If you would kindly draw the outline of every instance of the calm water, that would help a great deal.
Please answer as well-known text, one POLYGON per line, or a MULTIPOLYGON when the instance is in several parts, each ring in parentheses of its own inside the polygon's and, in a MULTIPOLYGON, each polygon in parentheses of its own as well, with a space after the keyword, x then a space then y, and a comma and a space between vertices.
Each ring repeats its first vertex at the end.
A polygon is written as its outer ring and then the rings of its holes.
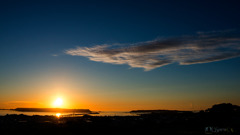
MULTIPOLYGON (((11 110, 0 110, 0 116, 4 116, 8 114, 22 114, 31 116, 34 115, 39 115, 43 116, 48 115, 57 116, 55 115, 60 113, 62 117, 63 116, 80 116, 78 115, 73 115, 72 113, 68 113, 52 112, 22 112, 11 110)), ((93 116, 137 116, 137 114, 121 111, 103 111, 98 114, 90 114, 93 116)))

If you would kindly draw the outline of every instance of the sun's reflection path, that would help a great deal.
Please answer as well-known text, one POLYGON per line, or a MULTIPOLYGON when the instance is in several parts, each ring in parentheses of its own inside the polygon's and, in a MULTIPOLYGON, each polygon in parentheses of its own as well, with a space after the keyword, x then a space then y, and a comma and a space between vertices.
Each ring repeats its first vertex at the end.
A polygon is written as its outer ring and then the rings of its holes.
POLYGON ((61 113, 56 113, 56 117, 59 118, 61 115, 61 113))

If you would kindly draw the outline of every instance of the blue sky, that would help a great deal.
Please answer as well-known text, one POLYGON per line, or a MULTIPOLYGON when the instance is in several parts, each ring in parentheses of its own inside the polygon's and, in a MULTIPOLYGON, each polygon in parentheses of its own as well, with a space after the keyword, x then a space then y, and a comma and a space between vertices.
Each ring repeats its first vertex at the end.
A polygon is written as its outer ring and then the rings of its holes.
MULTIPOLYGON (((10 0, 0 2, 0 50, 1 54, 0 79, 0 101, 3 107, 7 106, 5 102, 14 101, 32 101, 33 99, 22 96, 14 96, 28 93, 37 94, 42 94, 52 89, 52 82, 69 82, 65 91, 75 94, 83 94, 90 99, 78 102, 88 102, 92 98, 102 106, 108 106, 107 102, 128 102, 125 104, 119 104, 119 108, 109 106, 110 109, 117 110, 144 108, 157 109, 165 108, 170 109, 199 109, 221 102, 231 102, 240 105, 239 97, 240 93, 239 88, 240 75, 239 40, 240 17, 239 1, 148 1, 144 0, 132 1, 73 1, 69 0, 31 1, 18 1, 10 0), (179 40, 184 42, 175 46, 181 46, 182 50, 186 49, 186 44, 195 44, 190 47, 203 46, 198 41, 208 42, 213 39, 223 39, 224 41, 214 40, 214 51, 218 50, 216 54, 231 54, 232 57, 227 57, 223 60, 205 62, 198 64, 179 65, 180 61, 193 60, 188 57, 208 58, 213 55, 208 49, 197 55, 193 54, 183 55, 186 59, 182 60, 176 52, 186 53, 178 49, 173 53, 164 55, 164 60, 172 60, 165 65, 149 69, 145 68, 150 56, 156 58, 148 52, 143 64, 138 69, 126 62, 122 64, 115 64, 106 60, 107 52, 120 51, 124 57, 129 48, 142 46, 147 49, 150 42, 162 43, 166 40, 174 41, 179 40), (103 53, 89 51, 87 56, 80 54, 73 56, 65 51, 80 49, 80 50, 93 49, 97 46, 103 47, 105 44, 110 48, 103 48, 103 53), (100 61, 90 60, 94 52, 94 58, 101 59, 100 61), (201 36, 211 36, 202 40, 201 36), (179 58, 173 60, 173 56, 179 58), (196 104, 194 107, 188 105, 196 104), (116 97, 115 101, 112 97, 116 97)), ((129 59, 136 63, 136 59, 129 59)), ((136 55, 142 58, 144 55, 136 55)))

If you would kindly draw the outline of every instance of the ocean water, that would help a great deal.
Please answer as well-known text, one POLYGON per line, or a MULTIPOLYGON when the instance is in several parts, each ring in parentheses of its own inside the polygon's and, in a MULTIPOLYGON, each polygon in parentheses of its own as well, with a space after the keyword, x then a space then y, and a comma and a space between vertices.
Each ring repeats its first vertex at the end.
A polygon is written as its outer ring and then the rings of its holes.
MULTIPOLYGON (((47 116, 45 115, 50 116, 55 116, 60 114, 60 115, 64 117, 64 116, 68 117, 66 116, 74 117, 81 116, 87 113, 81 113, 75 114, 71 113, 53 112, 23 112, 11 110, 0 110, 0 116, 2 116, 16 114, 18 115, 21 114, 32 116, 34 115, 47 116)), ((99 114, 89 114, 92 116, 136 116, 139 114, 133 113, 132 113, 124 111, 103 111, 99 112, 99 114)))

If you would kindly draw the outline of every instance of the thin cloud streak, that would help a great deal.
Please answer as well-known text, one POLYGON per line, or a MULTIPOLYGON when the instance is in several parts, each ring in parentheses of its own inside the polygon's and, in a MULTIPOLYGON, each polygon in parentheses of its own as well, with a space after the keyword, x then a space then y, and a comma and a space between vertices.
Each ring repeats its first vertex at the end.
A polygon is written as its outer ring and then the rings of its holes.
POLYGON ((74 49, 70 49, 65 51, 66 54, 74 56, 83 56, 88 58, 93 61, 115 64, 127 64, 134 68, 143 68, 147 71, 173 63, 178 63, 181 65, 186 65, 202 63, 207 63, 236 57, 240 56, 240 39, 239 35, 232 32, 217 32, 205 33, 201 32, 194 36, 186 36, 171 38, 156 39, 156 40, 138 43, 130 44, 126 47, 117 47, 113 45, 98 45, 91 47, 78 47, 74 49))

